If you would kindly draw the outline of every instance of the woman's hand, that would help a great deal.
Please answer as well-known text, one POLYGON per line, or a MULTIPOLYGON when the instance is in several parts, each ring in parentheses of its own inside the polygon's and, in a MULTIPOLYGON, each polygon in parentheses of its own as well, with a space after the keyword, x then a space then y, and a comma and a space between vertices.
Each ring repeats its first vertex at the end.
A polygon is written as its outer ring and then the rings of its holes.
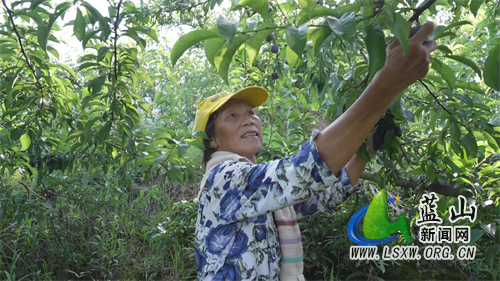
POLYGON ((430 53, 436 49, 437 45, 434 40, 428 41, 424 44, 428 37, 434 31, 434 25, 431 21, 424 24, 417 33, 409 39, 409 49, 407 54, 403 55, 403 51, 401 43, 397 39, 386 48, 387 57, 385 65, 377 75, 377 80, 387 81, 387 82, 395 87, 395 92, 398 93, 402 91, 419 79, 425 77, 429 70, 430 57, 430 53))

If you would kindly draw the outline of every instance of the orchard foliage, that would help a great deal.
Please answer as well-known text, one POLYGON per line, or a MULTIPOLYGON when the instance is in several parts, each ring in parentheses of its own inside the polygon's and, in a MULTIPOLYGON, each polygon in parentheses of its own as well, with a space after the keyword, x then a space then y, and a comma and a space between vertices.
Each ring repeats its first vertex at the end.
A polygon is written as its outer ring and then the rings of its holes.
MULTIPOLYGON (((344 259, 349 246, 343 227, 351 212, 372 198, 370 192, 382 188, 414 198, 414 205, 426 189, 440 193, 440 216, 447 217, 448 206, 457 205, 456 195, 463 194, 479 206, 478 220, 470 225, 478 249, 477 260, 470 263, 443 264, 445 271, 427 269, 428 260, 417 266, 405 263, 403 272, 412 278, 422 271, 437 279, 499 279, 500 218, 500 101, 500 8, 497 0, 441 0, 433 1, 395 0, 166 0, 135 1, 107 0, 107 10, 96 9, 93 1, 1 0, 0 58, 0 280, 30 275, 35 279, 104 278, 156 279, 161 278, 192 278, 195 273, 192 238, 197 207, 193 202, 172 202, 192 199, 204 170, 200 163, 203 146, 192 134, 195 106, 205 98, 222 90, 257 85, 268 89, 272 97, 258 110, 264 122, 264 148, 257 159, 261 162, 292 155, 320 122, 327 124, 337 118, 350 107, 385 63, 385 46, 396 37, 406 49, 411 29, 406 19, 419 14, 413 25, 430 19, 439 24, 432 36, 440 46, 431 56, 431 70, 425 78, 411 86, 394 101, 386 115, 390 128, 403 127, 402 138, 395 138, 395 130, 388 130, 382 152, 363 175, 365 193, 343 205, 338 213, 318 216, 302 221, 307 275, 311 278, 399 278, 385 271, 394 263, 380 262, 354 264, 344 259), (61 56, 61 45, 68 44, 62 30, 69 30, 71 38, 79 43, 72 62, 61 56), (186 24, 193 27, 174 42, 161 33, 186 24), (138 191, 137 184, 149 185, 138 191)), ((419 214, 413 204, 408 216, 414 220, 419 214)), ((367 156, 364 144, 357 153, 363 157, 367 156)))

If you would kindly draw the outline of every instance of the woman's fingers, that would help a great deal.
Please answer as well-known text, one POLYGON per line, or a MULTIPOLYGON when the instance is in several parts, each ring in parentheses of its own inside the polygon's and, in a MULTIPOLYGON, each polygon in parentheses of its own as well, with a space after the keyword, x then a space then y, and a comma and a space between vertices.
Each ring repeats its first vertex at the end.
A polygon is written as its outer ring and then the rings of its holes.
POLYGON ((410 41, 416 41, 422 43, 427 40, 427 39, 434 29, 434 23, 429 21, 425 23, 415 35, 410 38, 410 41))
POLYGON ((437 49, 437 45, 438 46, 435 40, 430 40, 432 41, 428 41, 428 42, 423 44, 424 48, 426 48, 427 52, 430 53, 437 49))

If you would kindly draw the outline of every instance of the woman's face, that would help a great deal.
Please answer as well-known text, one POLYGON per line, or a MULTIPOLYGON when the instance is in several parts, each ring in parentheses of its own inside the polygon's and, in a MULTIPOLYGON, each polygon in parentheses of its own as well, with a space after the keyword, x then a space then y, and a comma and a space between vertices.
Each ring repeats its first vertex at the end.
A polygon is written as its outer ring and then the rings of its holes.
POLYGON ((239 99, 231 99, 223 106, 218 111, 218 116, 215 121, 215 137, 211 142, 211 147, 216 147, 218 151, 229 151, 244 156, 256 164, 256 159, 255 155, 263 148, 262 125, 262 121, 256 114, 253 108, 244 101, 239 99))

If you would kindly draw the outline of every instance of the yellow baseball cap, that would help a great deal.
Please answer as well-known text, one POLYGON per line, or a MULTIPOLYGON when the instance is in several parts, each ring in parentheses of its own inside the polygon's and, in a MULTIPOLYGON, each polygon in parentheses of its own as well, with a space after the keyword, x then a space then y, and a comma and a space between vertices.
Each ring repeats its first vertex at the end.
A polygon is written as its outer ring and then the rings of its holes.
MULTIPOLYGON (((205 131, 209 116, 220 108, 228 101, 232 98, 238 98, 243 100, 247 102, 251 107, 256 107, 264 103, 268 99, 269 94, 266 89, 256 86, 251 86, 243 89, 235 93, 232 93, 225 91, 209 97, 207 98, 198 105, 193 130, 193 134, 198 131, 205 131)), ((199 137, 195 138, 203 142, 203 138, 199 137)))

